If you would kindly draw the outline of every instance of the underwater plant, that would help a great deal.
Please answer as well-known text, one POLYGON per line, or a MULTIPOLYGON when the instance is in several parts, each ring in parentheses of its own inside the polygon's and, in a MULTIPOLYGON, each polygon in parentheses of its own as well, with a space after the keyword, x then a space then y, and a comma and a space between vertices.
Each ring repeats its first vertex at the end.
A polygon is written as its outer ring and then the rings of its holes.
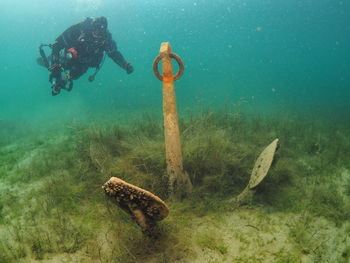
POLYGON ((346 153, 350 143, 346 140, 347 128, 339 128, 336 137, 331 130, 318 124, 310 125, 310 120, 296 120, 290 117, 276 121, 267 117, 252 117, 248 115, 207 111, 200 115, 185 115, 180 121, 180 131, 182 136, 184 165, 193 185, 193 193, 179 203, 168 200, 168 179, 165 174, 166 168, 164 143, 159 118, 145 118, 142 124, 138 119, 124 124, 109 123, 86 125, 58 129, 54 140, 51 133, 42 134, 40 140, 30 136, 21 139, 21 147, 15 144, 0 147, 1 154, 0 201, 0 261, 9 262, 47 261, 56 255, 69 262, 69 257, 89 262, 140 262, 150 260, 206 262, 202 249, 208 257, 212 256, 223 262, 244 262, 269 258, 271 262, 298 261, 302 258, 331 260, 344 263, 348 257, 346 246, 350 242, 346 225, 349 218, 349 157, 346 153), (106 199, 101 187, 111 176, 148 190, 166 201, 170 212, 164 220, 157 222, 157 238, 150 238, 142 233, 129 215, 106 199), (253 164, 268 141, 272 141, 277 136, 281 145, 266 177, 259 185, 249 205, 233 208, 228 202, 245 188, 254 169, 253 164), (337 244, 344 243, 337 250, 332 249, 332 242, 337 244), (312 145, 314 141, 320 144, 316 147, 312 145))

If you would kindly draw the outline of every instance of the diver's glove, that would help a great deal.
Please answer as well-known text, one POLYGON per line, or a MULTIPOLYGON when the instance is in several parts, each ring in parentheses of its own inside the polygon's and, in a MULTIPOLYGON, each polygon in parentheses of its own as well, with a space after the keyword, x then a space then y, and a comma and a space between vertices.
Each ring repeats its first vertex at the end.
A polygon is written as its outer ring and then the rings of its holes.
POLYGON ((53 64, 49 69, 50 73, 51 72, 49 76, 49 81, 51 84, 55 80, 61 79, 61 76, 62 68, 60 64, 53 64))
POLYGON ((49 69, 50 73, 51 72, 49 76, 49 82, 52 83, 51 90, 52 88, 52 95, 55 96, 59 94, 61 89, 65 89, 65 88, 67 81, 68 80, 63 79, 61 74, 63 70, 60 64, 53 64, 49 69))
POLYGON ((62 78, 54 80, 53 79, 53 83, 51 87, 52 89, 52 96, 55 96, 59 94, 61 89, 65 89, 69 91, 72 89, 72 85, 69 85, 69 88, 66 88, 67 80, 63 80, 62 78))
POLYGON ((134 69, 130 62, 126 62, 125 65, 125 67, 124 67, 126 71, 127 74, 131 74, 134 70, 134 69))

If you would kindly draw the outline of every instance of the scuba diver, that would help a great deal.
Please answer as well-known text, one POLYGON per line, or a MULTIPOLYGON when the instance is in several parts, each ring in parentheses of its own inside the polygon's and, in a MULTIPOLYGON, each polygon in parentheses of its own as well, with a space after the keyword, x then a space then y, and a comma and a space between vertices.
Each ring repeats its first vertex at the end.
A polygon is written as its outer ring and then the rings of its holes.
POLYGON ((73 80, 77 79, 85 73, 90 67, 95 68, 95 72, 87 79, 92 82, 102 65, 106 54, 117 64, 126 71, 127 74, 131 74, 134 70, 130 62, 126 61, 120 51, 118 51, 116 43, 107 29, 107 19, 103 16, 95 19, 89 18, 82 22, 70 27, 59 36, 54 44, 44 44, 40 45, 39 50, 41 57, 37 59, 38 64, 42 65, 50 71, 49 80, 52 85, 52 96, 59 95, 61 89, 69 91, 73 89, 73 80), (51 56, 46 57, 43 47, 49 46, 52 50, 51 56))

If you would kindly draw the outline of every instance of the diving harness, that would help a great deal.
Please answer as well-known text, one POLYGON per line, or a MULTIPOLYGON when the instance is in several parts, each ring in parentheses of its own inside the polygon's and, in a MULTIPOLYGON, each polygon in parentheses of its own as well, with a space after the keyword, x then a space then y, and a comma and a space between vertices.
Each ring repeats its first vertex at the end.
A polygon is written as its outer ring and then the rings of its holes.
MULTIPOLYGON (((53 84, 51 87, 53 96, 59 94, 60 89, 64 89, 68 91, 71 91, 73 87, 73 82, 72 77, 69 70, 65 69, 68 62, 72 59, 77 58, 78 52, 73 48, 66 49, 60 51, 58 63, 53 63, 51 55, 47 57, 44 50, 44 47, 48 47, 52 49, 53 45, 51 44, 41 44, 39 47, 39 51, 42 61, 41 65, 48 69, 51 73, 49 77, 49 82, 53 84), (68 87, 66 87, 67 81, 68 83, 68 87)), ((94 73, 88 77, 89 82, 94 81, 95 77, 99 71, 103 64, 105 59, 105 53, 102 61, 95 69, 94 73)))

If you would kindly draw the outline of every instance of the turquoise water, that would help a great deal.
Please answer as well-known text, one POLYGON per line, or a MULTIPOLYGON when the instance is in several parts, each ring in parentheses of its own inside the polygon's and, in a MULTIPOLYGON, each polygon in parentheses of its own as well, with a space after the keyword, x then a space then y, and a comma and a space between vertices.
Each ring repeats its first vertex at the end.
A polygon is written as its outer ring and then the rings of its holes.
MULTIPOLYGON (((190 0, 0 0, 0 263, 57 262, 194 262, 350 262, 350 33, 350 0, 190 0), (135 73, 128 75, 108 57, 94 82, 87 81, 93 69, 76 81, 71 92, 63 91, 57 96, 52 97, 47 69, 36 65, 40 43, 51 43, 68 27, 90 17, 107 16, 109 29, 126 59, 134 65, 135 73), (152 63, 158 54, 161 43, 169 40, 173 49, 184 61, 185 73, 176 83, 177 104, 180 114, 181 148, 184 174, 194 187, 183 200, 172 200, 167 163, 169 159, 165 152, 162 119, 162 84, 152 73, 152 63), (147 214, 148 229, 144 229, 141 211, 146 217, 146 208, 137 209, 130 193, 129 210, 135 217, 129 218, 124 201, 120 202, 122 209, 106 200, 102 186, 112 175, 153 193, 164 200, 170 209, 169 216, 157 224, 152 234, 153 222, 147 214), (251 191, 247 187, 257 168, 269 172, 262 183, 251 191), (266 166, 266 147, 278 137, 279 145, 273 163, 266 166)), ((173 184, 184 189, 183 184, 173 184)))
POLYGON ((132 1, 120 0, 63 0, 59 1, 45 0, 22 1, 18 0, 1 0, 0 30, 1 34, 0 47, 1 64, 0 69, 0 120, 40 120, 81 119, 91 116, 111 115, 125 111, 161 111, 161 84, 152 74, 152 62, 158 53, 161 42, 170 41, 173 51, 182 57, 186 67, 184 76, 176 83, 178 106, 181 112, 196 105, 209 105, 217 108, 227 103, 242 101, 247 109, 268 114, 291 112, 337 118, 342 122, 349 121, 350 77, 350 56, 349 52, 350 38, 350 2, 330 0, 309 1, 233 0, 201 0, 193 1, 185 0, 150 1, 136 0, 132 1), (37 49, 40 43, 52 43, 57 36, 72 24, 79 23, 87 17, 107 16, 109 23, 109 29, 126 59, 132 63, 135 69, 134 74, 128 75, 108 58, 93 84, 87 81, 88 73, 76 81, 72 92, 63 92, 58 96, 52 98, 47 71, 36 64, 35 60, 39 55, 37 49))

